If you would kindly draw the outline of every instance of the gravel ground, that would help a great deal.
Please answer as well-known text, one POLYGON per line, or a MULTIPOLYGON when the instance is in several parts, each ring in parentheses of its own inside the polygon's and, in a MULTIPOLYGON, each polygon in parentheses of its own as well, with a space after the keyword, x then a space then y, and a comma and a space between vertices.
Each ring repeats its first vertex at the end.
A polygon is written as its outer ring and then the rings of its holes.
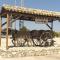
POLYGON ((13 58, 0 58, 0 60, 18 60, 16 59, 21 60, 60 60, 60 55, 52 55, 48 56, 35 56, 29 57, 25 57, 13 58))
MULTIPOLYGON (((18 60, 16 59, 21 60, 30 60, 28 59, 33 60, 60 60, 60 54, 57 54, 55 55, 43 56, 33 56, 25 57, 13 58, 0 58, 0 60, 18 60)), ((55 43, 58 44, 60 48, 60 38, 55 38, 53 39, 58 42, 55 43)), ((11 44, 11 40, 9 40, 9 46, 11 44)), ((2 44, 3 49, 5 46, 6 45, 3 45, 5 42, 2 44)), ((6 39, 1 40, 4 41, 6 39)), ((3 53, 3 55, 4 55, 4 54, 3 53)))

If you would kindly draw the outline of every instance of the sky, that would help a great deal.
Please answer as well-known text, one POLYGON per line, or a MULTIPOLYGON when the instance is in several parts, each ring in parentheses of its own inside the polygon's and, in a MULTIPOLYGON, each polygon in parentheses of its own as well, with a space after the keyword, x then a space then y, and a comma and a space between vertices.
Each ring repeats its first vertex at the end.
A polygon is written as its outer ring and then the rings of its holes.
MULTIPOLYGON (((55 11, 60 11, 60 0, 23 0, 23 6, 25 7, 32 8, 41 9, 55 11)), ((24 21, 24 27, 25 25, 28 29, 32 30, 37 29, 35 30, 45 29, 43 30, 48 29, 50 29, 44 24, 38 24, 34 22, 26 21, 24 21)), ((20 2, 21 4, 21 0, 16 0, 16 3, 15 3, 15 0, 0 0, 0 6, 4 5, 2 4, 6 4, 15 5, 16 4, 17 6, 21 6, 20 2)), ((54 24, 53 28, 55 28, 52 30, 60 32, 60 22, 58 21, 56 21, 52 24, 54 24)), ((18 29, 20 28, 17 26, 19 26, 17 22, 16 27, 18 29)), ((3 20, 4 22, 4 19, 3 20)))

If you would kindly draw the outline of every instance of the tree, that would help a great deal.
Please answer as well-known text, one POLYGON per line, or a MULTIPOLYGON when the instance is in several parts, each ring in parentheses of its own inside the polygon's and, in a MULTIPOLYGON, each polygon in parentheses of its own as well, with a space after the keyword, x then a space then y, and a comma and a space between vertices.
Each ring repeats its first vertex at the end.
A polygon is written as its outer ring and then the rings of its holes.
POLYGON ((60 32, 55 32, 53 33, 54 37, 60 37, 60 32))
POLYGON ((22 35, 26 35, 26 33, 30 30, 28 29, 27 29, 24 25, 20 30, 20 34, 22 35))
POLYGON ((25 32, 26 31, 30 31, 24 26, 19 30, 25 32))

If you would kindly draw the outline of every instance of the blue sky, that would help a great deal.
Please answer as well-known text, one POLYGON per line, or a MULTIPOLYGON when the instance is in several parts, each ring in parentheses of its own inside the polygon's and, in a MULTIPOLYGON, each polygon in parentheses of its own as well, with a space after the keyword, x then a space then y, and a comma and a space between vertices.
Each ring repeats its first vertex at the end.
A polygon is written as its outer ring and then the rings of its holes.
MULTIPOLYGON (((34 8, 41 9, 49 10, 56 11, 60 11, 60 0, 24 0, 24 7, 34 8)), ((32 30, 35 29, 48 29, 48 27, 44 24, 36 24, 35 22, 31 22, 27 21, 27 23, 25 20, 24 24, 27 28, 32 30)), ((14 2, 14 0, 0 0, 0 6, 5 3, 13 5, 15 4, 14 2), (7 2, 6 3, 6 1, 7 1, 7 2)), ((60 22, 56 21, 54 23, 54 31, 60 31, 60 22)), ((15 0, 18 2, 16 2, 16 5, 19 5, 20 7, 20 2, 21 4, 20 0, 15 0)), ((16 25, 17 29, 19 28, 17 27, 16 25)), ((18 25, 18 24, 17 23, 17 25, 18 25)))

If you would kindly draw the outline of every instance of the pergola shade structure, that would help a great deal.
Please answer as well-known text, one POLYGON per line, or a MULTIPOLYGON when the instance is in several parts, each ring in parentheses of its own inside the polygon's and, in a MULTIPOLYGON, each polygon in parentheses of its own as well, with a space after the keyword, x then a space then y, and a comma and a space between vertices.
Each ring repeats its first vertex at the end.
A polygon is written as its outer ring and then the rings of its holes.
MULTIPOLYGON (((4 5, 1 7, 1 10, 0 10, 0 23, 1 23, 1 20, 3 20, 1 19, 2 17, 7 18, 6 22, 5 22, 5 25, 7 23, 7 31, 6 32, 7 33, 6 35, 6 48, 8 49, 8 28, 9 28, 9 24, 10 24, 9 22, 11 21, 11 19, 16 19, 16 20, 19 19, 19 20, 26 20, 26 21, 37 21, 37 20, 42 20, 37 22, 41 22, 42 21, 43 22, 46 20, 47 21, 47 24, 46 25, 52 30, 53 29, 53 21, 59 20, 60 21, 60 12, 48 11, 48 10, 32 9, 32 8, 19 7, 19 6, 4 5), (52 24, 51 24, 51 27, 48 25, 48 22, 51 22, 52 24), (13 17, 11 18, 11 16, 13 17)), ((3 26, 0 24, 0 42, 1 42, 1 26, 3 26)), ((1 43, 0 44, 1 45, 1 43)), ((4 25, 4 24, 3 24, 4 25)))
POLYGON ((19 19, 25 20, 29 20, 32 21, 30 20, 34 21, 36 18, 40 18, 45 19, 43 18, 48 19, 49 23, 52 19, 55 20, 60 20, 60 12, 57 12, 45 10, 35 9, 22 7, 16 6, 7 5, 3 5, 1 9, 1 13, 0 14, 3 16, 1 17, 6 17, 7 12, 8 13, 11 14, 11 12, 14 17, 15 15, 15 17, 12 18, 16 18, 16 16, 16 15, 20 17, 19 19))

